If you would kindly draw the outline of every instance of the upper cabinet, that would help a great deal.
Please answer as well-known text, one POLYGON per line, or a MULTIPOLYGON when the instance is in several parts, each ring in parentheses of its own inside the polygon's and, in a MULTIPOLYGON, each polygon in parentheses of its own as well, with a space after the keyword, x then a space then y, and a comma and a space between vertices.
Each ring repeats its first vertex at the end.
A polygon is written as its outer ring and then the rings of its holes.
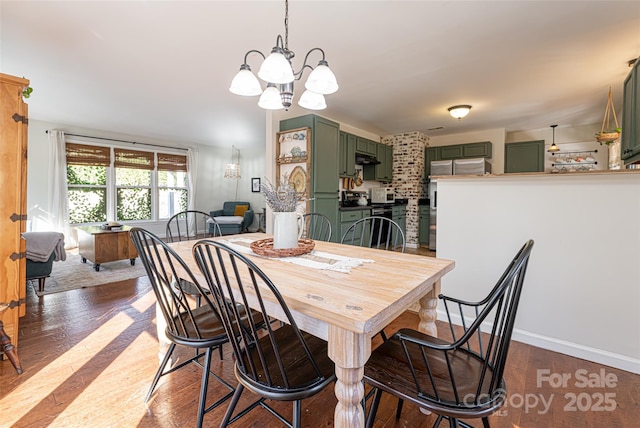
POLYGON ((623 104, 621 146, 622 158, 626 164, 632 163, 640 161, 640 73, 639 69, 640 65, 640 61, 636 61, 635 65, 625 80, 623 92, 624 97, 623 104))
POLYGON ((504 173, 510 173, 539 172, 544 172, 544 140, 537 140, 535 141, 518 142, 505 144, 505 150, 504 173))
POLYGON ((355 162, 356 144, 357 136, 340 131, 340 138, 339 161, 339 177, 354 178, 356 175, 355 162))
POLYGON ((450 160, 466 158, 488 158, 492 157, 492 143, 490 141, 474 143, 443 146, 438 147, 440 150, 440 158, 436 160, 450 160))
POLYGON ((379 144, 374 141, 361 137, 356 137, 356 152, 366 154, 373 156, 377 156, 377 145, 379 144))

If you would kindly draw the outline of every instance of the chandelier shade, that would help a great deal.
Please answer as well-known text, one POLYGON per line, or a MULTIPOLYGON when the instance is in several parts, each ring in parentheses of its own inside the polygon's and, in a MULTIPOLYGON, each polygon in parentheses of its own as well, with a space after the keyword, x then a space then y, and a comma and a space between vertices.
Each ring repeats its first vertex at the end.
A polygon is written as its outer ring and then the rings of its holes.
POLYGON ((235 149, 235 146, 232 146, 232 152, 231 163, 226 164, 224 172, 224 178, 231 179, 235 179, 237 180, 241 178, 240 172, 240 168, 239 159, 240 155, 239 150, 235 149), (237 152, 237 162, 234 158, 237 152))
POLYGON ((280 92, 276 87, 274 83, 268 83, 267 87, 260 97, 258 103, 259 107, 269 110, 278 110, 284 108, 281 97, 280 92))
POLYGON ((308 90, 306 90, 302 95, 298 103, 302 107, 311 110, 321 110, 326 108, 326 103, 324 95, 308 90))
POLYGON ((336 77, 329 67, 323 50, 317 47, 309 50, 305 56, 303 66, 296 73, 291 62, 296 54, 288 48, 288 0, 285 0, 285 38, 278 34, 275 45, 268 56, 257 50, 251 50, 246 53, 239 71, 233 79, 229 91, 235 94, 245 96, 260 96, 258 104, 261 108, 273 110, 278 109, 288 109, 291 105, 294 94, 294 82, 301 79, 306 68, 310 69, 311 71, 305 83, 306 90, 298 102, 301 107, 313 110, 320 110, 326 108, 326 102, 323 96, 334 93, 339 89, 336 77), (263 61, 257 74, 260 79, 268 84, 263 92, 260 82, 252 72, 247 62, 249 55, 254 53, 262 56, 263 61), (310 55, 316 51, 323 55, 315 68, 307 63, 310 55), (279 93, 280 105, 276 106, 275 92, 279 93))
POLYGON ((254 96, 262 94, 262 90, 260 83, 247 64, 243 64, 240 70, 233 79, 229 90, 236 95, 247 96, 254 96))

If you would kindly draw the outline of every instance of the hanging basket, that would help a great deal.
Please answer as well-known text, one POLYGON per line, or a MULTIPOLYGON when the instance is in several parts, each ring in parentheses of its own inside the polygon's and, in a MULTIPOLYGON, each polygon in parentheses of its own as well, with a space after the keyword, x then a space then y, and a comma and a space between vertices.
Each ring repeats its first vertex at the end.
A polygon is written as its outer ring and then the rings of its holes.
POLYGON ((615 110, 612 99, 612 93, 611 88, 609 90, 608 99, 602 124, 601 131, 596 134, 596 140, 601 144, 609 144, 619 139, 621 134, 615 110), (615 127, 611 128, 611 117, 613 117, 615 127))

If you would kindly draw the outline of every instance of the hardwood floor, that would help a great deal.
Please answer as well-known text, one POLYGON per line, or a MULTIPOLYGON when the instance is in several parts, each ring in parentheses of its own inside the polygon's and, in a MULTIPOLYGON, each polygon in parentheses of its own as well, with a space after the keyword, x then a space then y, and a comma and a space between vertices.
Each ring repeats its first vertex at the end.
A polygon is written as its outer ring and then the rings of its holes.
MULTIPOLYGON (((9 361, 0 361, 0 427, 193 427, 195 423, 201 371, 193 364, 163 378, 147 406, 144 398, 158 365, 154 297, 147 279, 141 278, 89 288, 39 297, 30 289, 27 296, 27 315, 20 320, 20 346, 18 350, 25 373, 17 376, 9 361)), ((510 396, 506 406, 489 419, 493 427, 636 427, 640 416, 640 376, 512 341, 506 376, 510 396), (590 376, 616 378, 615 386, 580 387, 576 376, 578 369, 590 376), (540 370, 547 370, 553 381, 557 375, 571 375, 565 387, 545 381, 538 385, 540 370), (613 411, 602 410, 614 404, 613 411)), ((417 408, 406 404, 400 420, 395 420, 395 399, 385 395, 379 411, 375 427, 424 427, 433 425, 434 416, 421 414, 417 408)), ((333 412, 336 400, 331 386, 315 397, 303 402, 303 427, 332 426, 333 412)), ((238 423, 238 427, 279 427, 279 421, 262 409, 255 409, 238 423)), ((223 362, 215 356, 212 369, 235 385, 230 348, 227 344, 223 362)), ((417 314, 407 312, 386 329, 391 332, 402 326, 417 326, 417 314)), ((205 415, 205 426, 218 426, 226 409, 225 405, 205 415)), ((210 402, 222 396, 224 390, 212 379, 209 389, 210 402)), ((291 415, 291 403, 273 403, 285 415, 291 415)), ((448 333, 444 324, 439 323, 439 334, 445 338, 448 333)), ((177 354, 185 358, 190 352, 180 349, 177 354)), ((242 401, 248 403, 248 393, 242 401)))

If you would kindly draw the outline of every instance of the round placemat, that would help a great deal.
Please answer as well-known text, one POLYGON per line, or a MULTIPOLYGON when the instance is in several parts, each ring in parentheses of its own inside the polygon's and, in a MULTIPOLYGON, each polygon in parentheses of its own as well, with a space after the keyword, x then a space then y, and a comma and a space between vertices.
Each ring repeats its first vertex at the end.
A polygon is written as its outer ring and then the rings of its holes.
POLYGON ((315 246, 315 242, 313 240, 306 238, 302 238, 298 240, 298 246, 293 248, 279 249, 273 249, 273 238, 266 239, 255 241, 250 244, 250 248, 258 255, 269 257, 291 257, 306 254, 312 251, 315 246))

